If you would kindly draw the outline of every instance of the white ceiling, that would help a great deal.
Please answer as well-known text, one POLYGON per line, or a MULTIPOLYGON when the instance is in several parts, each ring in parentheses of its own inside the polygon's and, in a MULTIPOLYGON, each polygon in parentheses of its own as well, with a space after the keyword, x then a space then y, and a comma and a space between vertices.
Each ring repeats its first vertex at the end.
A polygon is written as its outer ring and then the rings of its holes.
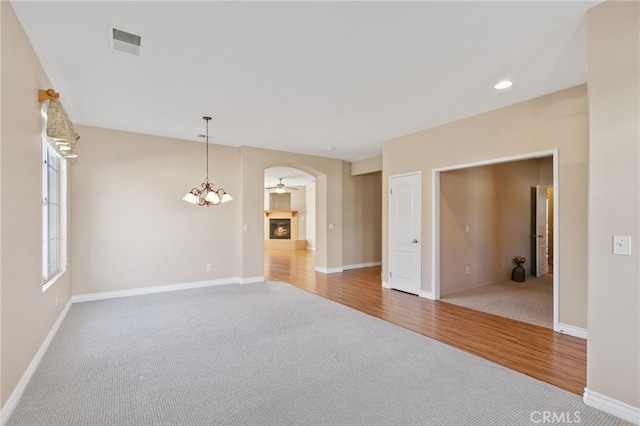
POLYGON ((210 130, 212 143, 236 146, 245 145, 317 155, 352 161, 380 154, 383 141, 586 82, 586 48, 585 11, 599 1, 535 1, 361 2, 121 1, 18 1, 12 3, 52 83, 74 123, 196 141, 204 129, 202 115, 214 116, 210 130), (143 34, 140 57, 109 49, 108 25, 143 34), (505 78, 515 81, 512 88, 500 92, 493 89, 495 83, 505 78))

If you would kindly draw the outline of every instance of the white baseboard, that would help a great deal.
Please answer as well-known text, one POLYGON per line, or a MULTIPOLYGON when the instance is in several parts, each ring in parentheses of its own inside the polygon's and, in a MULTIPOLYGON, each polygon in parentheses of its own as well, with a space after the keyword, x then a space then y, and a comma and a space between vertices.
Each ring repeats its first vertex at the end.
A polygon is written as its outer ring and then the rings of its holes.
POLYGON ((241 284, 247 284, 252 283, 263 282, 265 281, 265 277, 263 276, 257 276, 255 277, 241 278, 238 280, 240 283, 241 284))
POLYGON ((577 327, 561 323, 559 323, 558 326, 554 331, 583 339, 587 340, 587 330, 582 328, 577 327))
POLYGON ((343 272, 343 268, 342 267, 328 268, 324 268, 316 266, 315 269, 315 271, 320 272, 326 274, 336 273, 343 272))
POLYGON ((376 262, 371 262, 356 264, 349 265, 345 265, 343 266, 343 270, 357 269, 362 268, 378 266, 382 265, 381 264, 380 260, 376 262))
POLYGON ((314 270, 326 274, 337 273, 342 272, 346 270, 363 268, 376 266, 380 266, 382 262, 379 261, 375 262, 370 262, 357 264, 345 265, 341 267, 327 268, 320 267, 316 266, 314 270))
MULTIPOLYGON (((431 300, 435 300, 432 292, 428 292, 426 291, 420 290, 418 294, 417 295, 422 298, 430 299, 431 300)), ((393 287, 391 287, 389 282, 383 280, 382 283, 382 287, 387 289, 391 289, 393 287)))
POLYGON ((132 289, 96 293, 72 296, 71 303, 76 303, 99 300, 148 294, 165 292, 189 289, 228 284, 237 283, 241 280, 238 278, 224 278, 220 279, 194 282, 178 284, 155 286, 132 289))
POLYGON ((69 300, 33 358, 18 383, 9 397, 0 414, 0 425, 5 425, 21 398, 27 386, 40 363, 51 342, 58 330, 62 322, 66 316, 73 301, 69 300))
POLYGON ((583 402, 587 405, 617 417, 631 423, 638 425, 640 424, 640 407, 635 407, 586 388, 583 397, 583 402))
POLYGON ((436 300, 435 296, 434 296, 433 292, 429 291, 420 290, 418 294, 419 297, 424 298, 431 300, 436 300))

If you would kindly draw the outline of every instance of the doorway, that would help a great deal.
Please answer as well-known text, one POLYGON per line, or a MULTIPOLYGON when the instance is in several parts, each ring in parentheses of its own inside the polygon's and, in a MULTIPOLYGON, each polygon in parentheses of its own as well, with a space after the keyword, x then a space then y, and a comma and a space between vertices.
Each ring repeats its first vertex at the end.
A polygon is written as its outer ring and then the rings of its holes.
MULTIPOLYGON (((433 179, 433 259, 432 281, 436 300, 444 296, 498 283, 511 284, 512 257, 526 255, 527 285, 534 284, 535 272, 531 262, 539 260, 531 253, 531 204, 530 186, 549 184, 552 204, 557 207, 557 177, 558 170, 557 149, 543 152, 435 169, 433 179), (548 167, 540 171, 536 178, 536 164, 546 163, 548 167)), ((548 309, 553 313, 550 322, 554 330, 558 331, 558 263, 552 250, 548 252, 556 273, 546 278, 551 295, 548 309)), ((549 219, 550 224, 557 223, 558 208, 554 208, 549 219)), ((554 232, 549 247, 557 246, 557 232, 554 232)), ((524 284, 517 291, 524 290, 524 284)))
MULTIPOLYGON (((264 205, 265 215, 270 217, 265 219, 265 248, 268 239, 289 239, 290 234, 277 236, 272 234, 271 227, 275 220, 287 218, 291 221, 295 221, 295 228, 296 232, 295 239, 299 243, 290 245, 299 249, 314 249, 316 238, 315 220, 316 214, 316 207, 315 177, 299 169, 290 167, 271 167, 264 170, 264 205), (269 211, 286 212, 295 212, 282 217, 278 215, 267 215, 269 211)), ((283 247, 289 247, 285 244, 279 244, 283 247)))

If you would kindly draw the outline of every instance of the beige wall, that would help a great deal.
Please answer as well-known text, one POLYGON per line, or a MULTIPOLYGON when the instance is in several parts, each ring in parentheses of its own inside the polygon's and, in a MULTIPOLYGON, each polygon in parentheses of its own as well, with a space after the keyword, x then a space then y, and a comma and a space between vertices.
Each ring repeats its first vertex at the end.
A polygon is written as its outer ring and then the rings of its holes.
POLYGON ((343 226, 344 230, 343 237, 343 264, 348 267, 364 264, 368 265, 381 262, 382 249, 382 231, 381 227, 382 215, 382 191, 381 172, 370 173, 351 177, 349 164, 345 163, 343 179, 343 226))
MULTIPOLYGON (((0 340, 0 405, 4 407, 9 397, 66 304, 70 298, 70 273, 66 273, 43 293, 42 288, 42 258, 41 149, 40 139, 41 131, 40 105, 37 99, 37 90, 51 88, 50 83, 17 19, 10 3, 3 0, 0 4, 1 34, 1 98, 0 190, 2 197, 0 209, 1 224, 0 249, 1 257, 0 284, 1 296, 0 315, 1 319, 0 340)), ((70 164, 69 170, 72 175, 75 167, 70 164)), ((63 103, 65 94, 60 96, 63 103)))
POLYGON ((316 190, 315 183, 307 186, 306 189, 307 210, 306 221, 306 231, 307 249, 315 250, 316 243, 316 190))
MULTIPOLYGON (((240 270, 238 247, 240 205, 236 201, 213 207, 199 207, 185 202, 180 198, 193 187, 199 187, 206 177, 205 144, 84 126, 76 126, 83 137, 72 180, 73 244, 73 293, 77 295, 161 285, 186 283, 239 276, 240 270), (211 271, 207 271, 207 263, 212 265, 211 271)), ((222 187, 234 197, 240 198, 239 149, 210 144, 209 178, 215 187, 222 187)))
POLYGON ((461 291, 511 279, 512 257, 517 255, 526 256, 525 270, 532 274, 531 261, 531 188, 543 184, 552 184, 553 165, 551 157, 547 157, 443 172, 440 176, 440 286, 441 296, 461 291), (547 181, 549 174, 552 181, 547 181))
POLYGON ((297 191, 293 190, 291 192, 291 210, 297 210, 298 222, 298 239, 306 239, 307 231, 307 216, 308 218, 307 205, 306 189, 306 186, 296 187, 299 189, 297 191))
POLYGON ((358 175, 367 174, 378 172, 382 171, 382 155, 378 156, 372 157, 350 163, 350 174, 354 176, 358 175))
POLYGON ((432 169, 448 167, 556 149, 559 153, 559 215, 560 243, 558 248, 561 264, 555 268, 559 276, 559 322, 581 328, 586 328, 587 308, 586 270, 587 214, 588 120, 587 113, 586 84, 573 88, 398 138, 385 143, 383 149, 383 259, 383 280, 388 281, 387 229, 388 225, 388 180, 390 175, 422 170, 422 290, 429 292, 432 288, 431 276, 433 267, 431 263, 432 249, 432 169))
POLYGON ((608 1, 588 10, 588 72, 590 121, 589 216, 588 262, 589 268, 589 340, 587 358, 587 396, 592 391, 602 394, 640 409, 640 218, 640 7, 638 2, 620 2, 608 1), (612 235, 631 235, 632 256, 612 255, 612 235))
POLYGON ((291 210, 292 199, 291 198, 291 193, 287 192, 288 193, 268 193, 269 202, 267 210, 291 210))

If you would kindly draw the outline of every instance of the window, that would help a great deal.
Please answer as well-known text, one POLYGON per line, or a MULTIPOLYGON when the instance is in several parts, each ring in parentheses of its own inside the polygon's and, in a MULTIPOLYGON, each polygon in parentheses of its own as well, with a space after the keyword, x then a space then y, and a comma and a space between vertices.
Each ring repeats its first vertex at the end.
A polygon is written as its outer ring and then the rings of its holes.
POLYGON ((60 160, 55 152, 44 139, 43 141, 43 168, 42 172, 43 180, 43 282, 46 282, 60 271, 59 258, 59 251, 60 241, 59 228, 60 204, 59 195, 60 169, 59 171, 60 160))
POLYGON ((44 126, 41 140, 42 148, 42 275, 43 291, 54 282, 56 277, 64 271, 66 262, 66 216, 65 212, 66 200, 66 160, 59 155, 55 148, 55 140, 46 136, 46 109, 43 109, 44 126))

